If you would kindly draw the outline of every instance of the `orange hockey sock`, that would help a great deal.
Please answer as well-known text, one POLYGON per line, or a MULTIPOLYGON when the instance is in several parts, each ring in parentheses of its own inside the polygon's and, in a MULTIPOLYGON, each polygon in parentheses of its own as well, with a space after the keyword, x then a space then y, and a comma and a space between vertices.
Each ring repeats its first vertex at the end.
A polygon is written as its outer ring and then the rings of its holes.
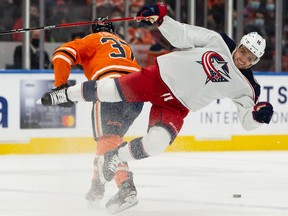
POLYGON ((96 150, 96 154, 99 155, 104 155, 105 153, 114 149, 123 143, 123 139, 119 136, 117 135, 105 135, 98 138, 98 140, 96 150))

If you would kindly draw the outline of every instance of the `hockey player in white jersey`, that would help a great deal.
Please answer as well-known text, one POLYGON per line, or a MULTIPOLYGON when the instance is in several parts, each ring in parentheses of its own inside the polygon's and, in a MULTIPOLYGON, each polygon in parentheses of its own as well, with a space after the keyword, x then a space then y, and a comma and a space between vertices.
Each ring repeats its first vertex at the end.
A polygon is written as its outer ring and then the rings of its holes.
POLYGON ((156 58, 154 67, 142 68, 141 73, 135 73, 115 79, 103 79, 99 81, 89 81, 55 92, 45 93, 41 99, 43 105, 48 106, 71 101, 96 101, 113 102, 124 101, 133 102, 148 101, 152 103, 149 120, 148 132, 145 136, 137 138, 106 154, 99 161, 99 165, 103 170, 102 182, 109 181, 113 178, 118 164, 124 161, 138 160, 159 154, 167 148, 174 140, 182 127, 184 119, 189 111, 196 111, 206 106, 215 99, 230 98, 236 106, 241 124, 247 131, 258 127, 265 123, 269 124, 273 114, 273 106, 268 102, 258 102, 260 91, 260 86, 254 78, 250 67, 259 61, 265 50, 265 41, 261 36, 254 32, 244 36, 238 45, 225 34, 221 34, 204 28, 180 23, 167 16, 167 9, 165 4, 160 3, 144 7, 138 12, 138 16, 148 17, 143 22, 150 24, 155 22, 161 32, 172 45, 183 50, 173 52, 156 58))

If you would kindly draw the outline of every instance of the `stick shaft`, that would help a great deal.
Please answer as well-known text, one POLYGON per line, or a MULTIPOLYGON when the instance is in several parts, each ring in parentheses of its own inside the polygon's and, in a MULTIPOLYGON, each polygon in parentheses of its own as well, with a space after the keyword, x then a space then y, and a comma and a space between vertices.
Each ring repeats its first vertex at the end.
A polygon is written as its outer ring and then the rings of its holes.
MULTIPOLYGON (((38 30, 47 30, 59 28, 64 28, 78 26, 86 25, 90 25, 99 23, 103 23, 103 22, 95 21, 84 21, 82 22, 66 23, 62 24, 46 26, 37 27, 25 28, 16 29, 10 30, 0 31, 0 35, 10 34, 15 33, 21 33, 29 31, 38 30)), ((104 24, 106 22, 119 22, 123 21, 140 20, 144 18, 142 17, 127 17, 125 18, 119 18, 111 19, 107 21, 104 21, 104 24)))

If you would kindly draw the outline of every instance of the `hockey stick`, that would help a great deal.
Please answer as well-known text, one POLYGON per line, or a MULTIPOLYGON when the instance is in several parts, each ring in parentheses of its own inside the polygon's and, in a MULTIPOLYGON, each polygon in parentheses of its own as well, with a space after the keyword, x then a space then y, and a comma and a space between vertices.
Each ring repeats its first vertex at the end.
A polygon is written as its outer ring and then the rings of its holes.
POLYGON ((9 30, 4 31, 0 31, 0 35, 2 35, 14 33, 19 33, 36 30, 47 30, 59 28, 64 28, 76 26, 89 25, 99 23, 99 24, 109 22, 117 22, 126 21, 137 20, 141 20, 145 18, 143 17, 128 17, 124 18, 117 18, 108 20, 103 22, 104 21, 85 21, 81 22, 67 23, 55 25, 46 26, 38 27, 25 28, 9 30))

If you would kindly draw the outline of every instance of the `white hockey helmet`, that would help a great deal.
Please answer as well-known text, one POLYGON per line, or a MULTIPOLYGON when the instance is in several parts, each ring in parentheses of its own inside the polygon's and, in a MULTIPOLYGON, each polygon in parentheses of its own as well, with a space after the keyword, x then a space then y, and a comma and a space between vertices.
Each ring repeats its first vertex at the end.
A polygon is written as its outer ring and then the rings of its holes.
POLYGON ((239 48, 242 44, 244 46, 254 54, 257 58, 257 60, 253 62, 253 65, 255 65, 260 59, 264 54, 266 45, 266 43, 265 39, 256 32, 252 32, 245 35, 244 35, 240 41, 239 46, 239 48))

